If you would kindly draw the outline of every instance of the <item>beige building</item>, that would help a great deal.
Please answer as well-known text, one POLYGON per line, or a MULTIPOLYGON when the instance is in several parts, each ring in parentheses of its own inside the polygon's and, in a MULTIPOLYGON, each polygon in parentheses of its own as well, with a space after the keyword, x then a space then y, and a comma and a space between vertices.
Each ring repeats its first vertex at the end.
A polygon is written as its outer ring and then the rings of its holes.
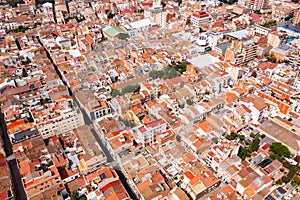
POLYGON ((242 65, 252 60, 254 60, 257 55, 257 46, 247 30, 241 30, 235 32, 229 33, 226 35, 227 39, 231 42, 231 48, 228 48, 225 53, 225 60, 233 63, 238 65, 242 65))
POLYGON ((39 132, 44 139, 70 131, 80 126, 84 125, 83 117, 81 113, 72 108, 72 103, 71 99, 65 100, 67 99, 62 99, 58 102, 52 102, 46 105, 36 107, 31 109, 31 113, 34 119, 37 128, 39 132))
POLYGON ((267 44, 273 47, 274 48, 279 46, 281 42, 281 38, 282 38, 284 34, 277 31, 274 31, 268 34, 268 39, 267 44))

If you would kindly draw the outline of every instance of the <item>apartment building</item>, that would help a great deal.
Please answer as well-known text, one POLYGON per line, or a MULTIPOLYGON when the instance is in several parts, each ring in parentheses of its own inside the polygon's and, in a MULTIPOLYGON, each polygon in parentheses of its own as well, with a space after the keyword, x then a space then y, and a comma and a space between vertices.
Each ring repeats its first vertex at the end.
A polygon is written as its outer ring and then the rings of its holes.
POLYGON ((296 11, 295 11, 293 20, 293 24, 294 24, 298 25, 300 22, 300 9, 296 11))
POLYGON ((199 12, 194 12, 192 16, 191 17, 191 21, 193 25, 198 26, 203 25, 201 24, 206 24, 210 22, 210 18, 208 14, 204 11, 197 11, 199 12))
POLYGON ((156 143, 156 137, 158 133, 160 133, 164 132, 168 129, 168 125, 164 120, 160 119, 153 121, 138 128, 137 131, 138 138, 140 139, 143 144, 143 146, 147 146, 153 144, 155 141, 156 143))
POLYGON ((43 199, 46 197, 43 195, 48 195, 55 199, 57 198, 58 191, 60 190, 60 186, 62 182, 60 175, 57 168, 52 160, 52 156, 49 154, 41 136, 39 136, 34 138, 21 142, 13 146, 13 151, 18 163, 20 173, 24 188, 28 198, 31 199, 43 199))
POLYGON ((289 62, 292 66, 297 67, 299 68, 300 66, 300 59, 299 52, 295 51, 296 52, 291 53, 288 57, 289 62))
POLYGON ((83 90, 79 91, 75 94, 78 99, 80 105, 86 112, 91 120, 99 119, 100 118, 111 113, 111 108, 109 104, 108 103, 107 104, 105 99, 99 99, 94 96, 93 92, 92 92, 89 90, 83 90))
POLYGON ((240 5, 254 10, 258 10, 265 9, 269 8, 269 0, 239 0, 238 3, 240 5))
POLYGON ((30 111, 33 117, 36 124, 37 129, 44 139, 70 131, 80 126, 84 125, 83 117, 81 113, 72 108, 72 99, 61 99, 61 100, 51 103, 39 106, 33 107, 30 111))
POLYGON ((246 63, 255 59, 257 54, 257 46, 247 30, 242 30, 234 32, 233 32, 226 35, 226 36, 229 40, 231 43, 231 47, 226 50, 225 56, 225 60, 231 61, 231 62, 235 64, 240 65, 246 64, 246 63))
POLYGON ((276 20, 277 21, 285 20, 284 19, 285 17, 289 15, 289 14, 293 12, 293 8, 289 6, 278 2, 279 3, 276 3, 272 4, 271 8, 272 12, 272 19, 276 20))

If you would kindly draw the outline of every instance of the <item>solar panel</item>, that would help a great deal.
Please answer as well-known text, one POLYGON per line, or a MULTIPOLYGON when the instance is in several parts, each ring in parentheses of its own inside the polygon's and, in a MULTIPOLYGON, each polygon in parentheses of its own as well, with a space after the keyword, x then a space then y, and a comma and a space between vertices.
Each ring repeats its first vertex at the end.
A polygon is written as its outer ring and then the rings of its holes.
POLYGON ((275 200, 272 196, 268 195, 265 199, 266 200, 275 200))
POLYGON ((106 178, 105 172, 104 174, 103 172, 100 176, 100 177, 102 180, 106 178))
POLYGON ((282 188, 283 187, 278 187, 277 189, 281 194, 285 194, 286 192, 287 191, 282 188))

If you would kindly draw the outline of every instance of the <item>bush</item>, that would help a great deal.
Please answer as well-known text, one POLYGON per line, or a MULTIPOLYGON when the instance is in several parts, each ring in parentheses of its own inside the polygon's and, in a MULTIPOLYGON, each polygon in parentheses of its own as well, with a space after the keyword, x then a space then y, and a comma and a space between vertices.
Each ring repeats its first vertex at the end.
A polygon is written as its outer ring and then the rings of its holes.
POLYGON ((267 54, 266 56, 267 60, 273 63, 276 63, 277 61, 277 59, 274 54, 267 54))

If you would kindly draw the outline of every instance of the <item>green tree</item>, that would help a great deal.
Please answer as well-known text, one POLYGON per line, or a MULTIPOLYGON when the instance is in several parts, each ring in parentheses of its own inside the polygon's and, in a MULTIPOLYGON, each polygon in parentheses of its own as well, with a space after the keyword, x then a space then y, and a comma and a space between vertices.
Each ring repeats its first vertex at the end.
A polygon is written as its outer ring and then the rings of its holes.
POLYGON ((253 12, 256 14, 263 14, 259 11, 261 10, 254 10, 253 12))
POLYGON ((167 68, 165 71, 165 73, 166 77, 164 78, 163 76, 163 79, 169 79, 174 78, 180 76, 180 73, 175 70, 175 69, 168 67, 167 68))
POLYGON ((114 97, 122 95, 121 94, 119 90, 115 89, 114 88, 111 92, 111 96, 114 97))
POLYGON ((130 85, 123 88, 122 88, 121 92, 123 95, 127 93, 135 92, 135 91, 139 90, 140 86, 137 84, 135 85, 130 85))
POLYGON ((190 18, 188 18, 186 22, 186 25, 191 25, 192 23, 190 18))
POLYGON ((276 63, 277 61, 277 60, 276 56, 272 53, 271 54, 267 54, 266 56, 267 60, 273 63, 276 63))
POLYGON ((283 176, 282 178, 282 182, 287 183, 289 183, 291 180, 292 179, 286 176, 283 176))
POLYGON ((247 159, 246 158, 246 157, 250 157, 251 155, 248 149, 241 146, 239 149, 238 154, 239 157, 243 160, 247 159))
POLYGON ((28 58, 25 59, 27 60, 22 60, 21 63, 22 65, 26 66, 30 64, 31 62, 32 61, 28 58))
POLYGON ((86 17, 82 16, 80 18, 77 16, 74 17, 77 22, 81 22, 85 20, 85 18, 86 17))
POLYGON ((22 0, 7 0, 6 2, 12 6, 15 7, 18 5, 16 4, 22 4, 25 2, 22 0))
POLYGON ((244 141, 245 140, 245 136, 241 134, 238 135, 238 136, 241 141, 244 141))
POLYGON ((107 18, 111 19, 116 15, 112 14, 112 12, 109 12, 107 15, 107 18))
POLYGON ((230 134, 225 137, 229 140, 233 140, 236 139, 237 135, 235 132, 231 132, 230 134))
POLYGON ((40 4, 41 5, 48 2, 51 3, 54 1, 52 0, 36 0, 36 4, 40 4))
POLYGON ((187 99, 186 102, 188 105, 193 105, 194 103, 192 99, 187 99))
POLYGON ((162 78, 164 76, 164 72, 162 71, 157 70, 153 70, 149 72, 149 76, 153 79, 162 78))
POLYGON ((27 77, 28 75, 28 74, 25 68, 22 68, 22 77, 27 77))
POLYGON ((259 136, 256 136, 251 143, 249 147, 249 151, 252 152, 257 151, 259 147, 260 141, 259 136))
POLYGON ((300 178, 296 177, 292 180, 298 185, 300 185, 300 178))
POLYGON ((182 74, 182 73, 186 71, 187 65, 187 63, 185 62, 180 62, 182 63, 174 64, 169 65, 169 67, 174 69, 178 72, 182 74))
POLYGON ((251 75, 252 77, 256 78, 257 76, 257 72, 255 71, 253 71, 251 75))
POLYGON ((269 21, 261 25, 262 26, 268 28, 272 28, 270 27, 276 26, 276 22, 274 19, 273 21, 269 21))
POLYGON ((132 128, 136 126, 137 125, 130 120, 124 119, 126 120, 123 120, 124 125, 127 127, 128 127, 132 128))
POLYGON ((281 158, 284 157, 290 157, 290 152, 288 148, 284 145, 283 145, 279 142, 275 142, 271 144, 270 149, 273 153, 281 157, 281 158))
MULTIPOLYGON (((288 21, 294 17, 294 13, 292 11, 286 18, 285 16, 285 21, 288 21)), ((297 1, 298 1, 299 0, 297 0, 297 1)))
POLYGON ((182 0, 177 0, 178 5, 179 7, 182 3, 182 0))
POLYGON ((294 160, 298 163, 300 163, 300 156, 296 156, 294 160))

